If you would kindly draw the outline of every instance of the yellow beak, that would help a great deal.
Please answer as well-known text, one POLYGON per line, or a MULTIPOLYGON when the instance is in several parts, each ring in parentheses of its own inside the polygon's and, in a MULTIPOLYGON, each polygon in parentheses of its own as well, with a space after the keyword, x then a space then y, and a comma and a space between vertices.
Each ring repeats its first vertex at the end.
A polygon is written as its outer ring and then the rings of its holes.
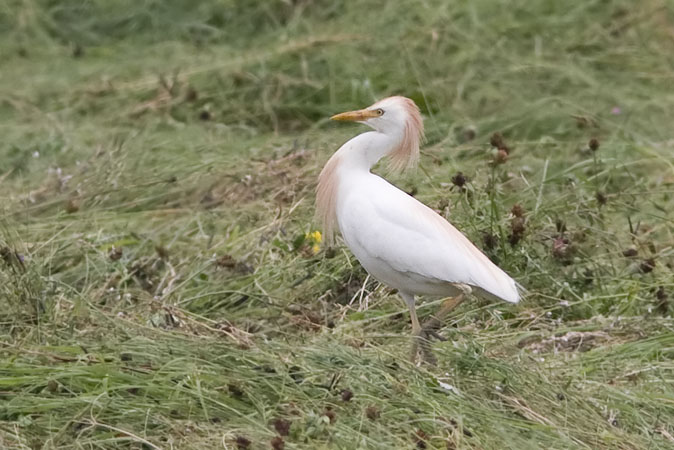
POLYGON ((345 112, 335 115, 330 118, 331 120, 342 121, 362 121, 366 120, 370 118, 378 117, 379 115, 376 110, 364 109, 360 110, 345 112))

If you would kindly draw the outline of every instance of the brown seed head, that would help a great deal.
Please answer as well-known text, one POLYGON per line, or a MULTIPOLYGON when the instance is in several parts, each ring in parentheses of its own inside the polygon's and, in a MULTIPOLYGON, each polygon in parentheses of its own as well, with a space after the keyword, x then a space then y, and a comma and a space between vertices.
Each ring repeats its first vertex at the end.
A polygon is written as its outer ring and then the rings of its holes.
POLYGON ((188 87, 185 93, 185 100, 189 102, 197 101, 198 97, 198 93, 192 86, 188 87))
POLYGON ((451 178, 451 182, 456 186, 460 188, 461 188, 466 184, 467 180, 465 176, 462 172, 458 172, 451 178))
POLYGON ((236 439, 236 444, 238 449, 245 450, 249 448, 251 444, 250 440, 243 436, 237 436, 236 439))
POLYGON ((511 221, 511 233, 509 237, 509 242, 513 245, 517 244, 523 237, 526 230, 525 221, 524 217, 518 216, 514 216, 511 221))
POLYGON ((243 398, 244 394, 243 390, 237 385, 232 383, 229 383, 227 387, 230 394, 234 397, 239 398, 243 398))
POLYGON ((415 431, 414 437, 416 441, 416 446, 418 449, 422 449, 422 450, 427 448, 427 444, 426 442, 429 438, 426 432, 420 429, 419 429, 415 431))
POLYGON ((288 436, 291 424, 292 423, 288 420, 281 418, 276 418, 272 423, 277 433, 282 436, 288 436))
POLYGON ((122 257, 123 253, 122 247, 115 247, 113 246, 109 252, 108 255, 109 259, 113 261, 117 261, 118 260, 122 257))
POLYGON ((668 296, 666 292, 665 291, 663 286, 659 286, 656 292, 656 298, 659 300, 667 300, 668 296))
POLYGON ((502 149, 498 149, 498 150, 492 162, 497 165, 504 164, 508 159, 508 153, 506 150, 502 149))
POLYGON ((656 307, 658 311, 664 315, 669 313, 669 305, 668 296, 663 286, 659 286, 657 290, 655 295, 657 300, 656 307))
POLYGON ((655 258, 648 258, 643 261, 640 265, 640 269, 642 273, 649 273, 653 271, 655 267, 656 263, 654 259, 655 258))
POLYGON ((553 240, 552 249, 552 253, 555 258, 564 261, 568 260, 571 254, 571 249, 570 242, 567 238, 558 237, 553 240))
POLYGON ((594 151, 598 150, 599 146, 600 146, 599 142, 596 138, 592 138, 588 143, 588 147, 594 152, 594 151))
POLYGON ((512 221, 511 222, 511 229, 514 234, 522 235, 524 232, 526 227, 525 226, 525 219, 522 217, 514 217, 512 221))
POLYGON ((346 402, 350 401, 353 397, 353 393, 351 390, 347 389, 343 389, 341 392, 341 396, 342 400, 346 402))
POLYGON ((638 251, 636 248, 632 247, 626 249, 622 252, 623 256, 629 258, 634 257, 638 255, 638 251))
POLYGON ((511 209, 511 214, 516 217, 523 217, 524 213, 525 212, 523 207, 521 205, 517 204, 515 204, 511 209))
POLYGON ((490 144, 495 148, 499 150, 502 150, 506 155, 509 154, 511 150, 505 142, 501 133, 497 132, 491 136, 490 140, 490 144))
POLYGON ((225 254, 216 259, 215 264, 219 267, 232 268, 236 266, 237 262, 231 255, 225 254))
POLYGON ((285 444, 283 438, 279 436, 275 436, 270 442, 270 443, 272 450, 284 450, 285 446, 285 444))
POLYGON ((374 421, 380 417, 380 412, 376 406, 372 405, 369 405, 365 410, 365 414, 367 418, 374 421))
POLYGON ((169 255, 169 251, 163 246, 159 244, 158 244, 156 245, 155 246, 155 250, 157 254, 160 258, 165 260, 168 259, 169 255))
POLYGON ((521 241, 522 237, 522 235, 511 233, 508 237, 508 242, 513 246, 517 244, 521 241))
POLYGON ((597 192, 596 193, 596 199, 599 205, 602 206, 606 204, 607 202, 607 198, 605 194, 599 191, 597 192))
POLYGON ((80 208, 79 203, 76 199, 72 198, 70 198, 67 202, 65 207, 66 213, 71 214, 77 212, 80 208))
POLYGON ((500 132, 496 132, 494 133, 493 133, 490 139, 490 145, 498 149, 503 148, 505 144, 504 143, 503 137, 501 133, 500 132))
POLYGON ((47 384, 47 388, 50 393, 54 393, 58 391, 58 384, 55 380, 51 379, 50 379, 47 384))
POLYGON ((492 234, 486 231, 483 235, 483 239, 484 245, 486 249, 491 250, 496 247, 498 241, 495 235, 492 234))

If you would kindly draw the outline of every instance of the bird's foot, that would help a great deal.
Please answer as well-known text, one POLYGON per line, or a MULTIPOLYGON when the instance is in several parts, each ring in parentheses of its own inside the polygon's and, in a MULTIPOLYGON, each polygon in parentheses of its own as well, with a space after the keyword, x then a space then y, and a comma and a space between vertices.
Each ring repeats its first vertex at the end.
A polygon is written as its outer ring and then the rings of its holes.
POLYGON ((442 327, 444 318, 465 299, 465 296, 470 293, 470 287, 466 286, 467 289, 462 289, 463 292, 458 296, 446 299, 436 314, 432 316, 423 323, 419 329, 414 331, 414 339, 411 356, 412 362, 416 362, 417 354, 421 353, 421 361, 434 366, 437 365, 437 358, 433 355, 431 347, 431 339, 434 338, 440 341, 445 341, 449 340, 437 332, 442 327))
POLYGON ((414 335, 414 340, 412 344, 412 351, 411 356, 412 362, 417 362, 417 356, 420 355, 420 361, 433 366, 437 365, 437 359, 432 352, 431 343, 431 338, 441 338, 442 340, 446 339, 433 331, 427 331, 422 328, 422 329, 414 335))
POLYGON ((447 338, 438 333, 441 323, 438 321, 430 319, 424 323, 419 330, 414 333, 413 338, 411 358, 412 362, 416 362, 419 353, 421 362, 434 366, 437 365, 437 360, 432 351, 431 345, 434 338, 440 341, 447 341, 447 338))

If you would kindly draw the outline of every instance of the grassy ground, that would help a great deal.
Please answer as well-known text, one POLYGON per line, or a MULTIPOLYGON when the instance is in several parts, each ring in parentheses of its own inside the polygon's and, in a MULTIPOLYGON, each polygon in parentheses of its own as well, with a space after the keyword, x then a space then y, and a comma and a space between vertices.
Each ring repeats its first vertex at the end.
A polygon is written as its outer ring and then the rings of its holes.
MULTIPOLYGON (((492 1, 252 1, 10 0, 0 4, 0 415, 0 447, 10 449, 203 448, 287 448, 656 449, 674 447, 674 325, 672 311, 674 249, 674 7, 667 0, 558 2, 492 1), (530 291, 520 305, 465 302, 442 330, 451 340, 434 344, 439 367, 416 367, 407 361, 410 327, 405 309, 395 293, 371 280, 344 247, 327 248, 316 239, 312 202, 317 173, 332 151, 361 128, 329 123, 329 114, 364 106, 390 93, 412 96, 423 109, 428 139, 418 171, 400 177, 377 171, 447 216, 530 291), (489 140, 499 131, 511 153, 503 164, 489 140)), ((428 317, 439 300, 427 298, 419 310, 428 317)))

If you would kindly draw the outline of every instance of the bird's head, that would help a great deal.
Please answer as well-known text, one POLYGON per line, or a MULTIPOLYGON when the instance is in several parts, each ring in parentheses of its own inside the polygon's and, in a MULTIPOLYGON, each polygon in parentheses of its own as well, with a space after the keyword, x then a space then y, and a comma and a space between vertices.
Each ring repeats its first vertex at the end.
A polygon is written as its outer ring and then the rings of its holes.
POLYGON ((424 135, 423 121, 419 109, 412 99, 400 96, 394 96, 383 99, 364 109, 342 113, 332 116, 331 120, 342 121, 351 121, 365 124, 379 132, 395 137, 399 142, 388 155, 393 169, 400 170, 413 166, 418 160, 420 143, 423 139, 424 135))

